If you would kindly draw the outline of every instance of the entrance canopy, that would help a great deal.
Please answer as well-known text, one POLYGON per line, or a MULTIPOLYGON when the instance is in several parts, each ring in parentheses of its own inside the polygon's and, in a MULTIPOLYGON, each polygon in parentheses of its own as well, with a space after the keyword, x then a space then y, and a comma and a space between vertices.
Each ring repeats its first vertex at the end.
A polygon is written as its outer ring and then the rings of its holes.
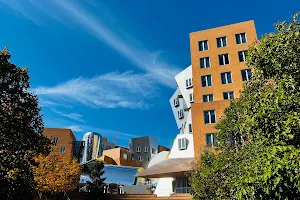
POLYGON ((185 172, 186 172, 192 169, 193 165, 194 158, 174 158, 172 159, 168 159, 158 163, 148 168, 141 172, 136 175, 137 177, 152 178, 156 178, 175 177, 180 177, 184 176, 185 172))

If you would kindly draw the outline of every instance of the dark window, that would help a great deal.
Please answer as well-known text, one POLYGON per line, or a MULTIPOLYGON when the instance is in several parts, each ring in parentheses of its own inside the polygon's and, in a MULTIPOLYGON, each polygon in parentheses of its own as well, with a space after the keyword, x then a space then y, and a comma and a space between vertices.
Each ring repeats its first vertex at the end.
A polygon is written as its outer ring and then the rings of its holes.
POLYGON ((150 156, 147 156, 147 161, 150 161, 150 156))
POLYGON ((203 51, 208 50, 208 41, 206 40, 202 40, 204 41, 199 41, 198 43, 199 47, 199 51, 203 51))
POLYGON ((66 151, 66 147, 60 147, 60 152, 63 153, 66 151))
POLYGON ((225 72, 221 73, 221 78, 222 84, 228 84, 232 83, 232 81, 231 72, 225 72))
POLYGON ((193 93, 190 93, 189 95, 190 101, 190 103, 194 102, 194 97, 193 93))
POLYGON ((229 64, 229 55, 227 54, 220 54, 222 55, 218 55, 219 61, 219 65, 224 65, 229 64))
POLYGON ((223 96, 224 100, 233 99, 234 99, 234 92, 232 91, 228 92, 223 92, 223 96))
POLYGON ((223 37, 217 38, 217 47, 219 48, 228 46, 227 45, 227 41, 225 36, 223 37))
POLYGON ((189 133, 190 133, 194 132, 192 130, 192 124, 189 124, 189 133))
POLYGON ((204 111, 204 120, 205 124, 209 124, 216 123, 216 119, 215 110, 207 110, 209 111, 204 111))
POLYGON ((201 76, 202 87, 205 87, 212 86, 212 76, 211 75, 207 75, 205 76, 201 76))
POLYGON ((247 52, 245 49, 244 51, 240 51, 238 52, 239 62, 245 62, 246 60, 247 52))
POLYGON ((216 141, 215 134, 213 134, 209 133, 211 134, 206 134, 206 143, 207 147, 215 147, 216 145, 216 141))
POLYGON ((249 81, 251 79, 251 75, 252 75, 251 69, 243 69, 245 70, 241 70, 242 80, 243 81, 249 81))
POLYGON ((239 44, 246 43, 246 34, 244 33, 238 33, 240 34, 235 34, 236 39, 236 43, 239 44))
POLYGON ((210 61, 209 57, 203 57, 205 58, 200 58, 200 68, 209 68, 210 66, 210 61))
POLYGON ((213 94, 205 94, 207 95, 203 95, 203 102, 212 102, 213 100, 213 96, 214 98, 213 94))
POLYGON ((58 138, 55 137, 54 140, 54 144, 56 145, 58 141, 58 138))

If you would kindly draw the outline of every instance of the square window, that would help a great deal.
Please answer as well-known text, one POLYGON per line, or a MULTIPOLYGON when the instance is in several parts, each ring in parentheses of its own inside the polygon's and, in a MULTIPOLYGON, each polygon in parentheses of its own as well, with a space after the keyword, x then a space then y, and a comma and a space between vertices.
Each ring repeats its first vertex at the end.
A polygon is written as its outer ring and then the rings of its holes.
POLYGON ((194 97, 193 93, 190 93, 189 96, 190 99, 190 103, 193 103, 194 101, 194 97))
POLYGON ((200 58, 200 68, 209 68, 210 66, 210 61, 209 57, 203 57, 205 58, 200 58))
POLYGON ((179 150, 185 150, 187 147, 187 139, 185 138, 180 138, 182 139, 178 139, 178 146, 179 150))
POLYGON ((211 124, 216 123, 216 117, 215 110, 207 110, 209 111, 204 111, 204 123, 207 124, 211 124))
POLYGON ((219 61, 219 65, 224 65, 229 64, 229 54, 220 54, 222 55, 218 55, 219 61))
POLYGON ((142 156, 138 156, 138 161, 142 162, 143 161, 143 157, 142 156))
POLYGON ((239 44, 247 43, 246 42, 246 34, 244 33, 238 33, 240 34, 235 34, 236 39, 236 43, 239 44))
POLYGON ((212 76, 210 75, 204 75, 206 76, 201 76, 202 87, 205 87, 212 86, 212 76))
POLYGON ((222 84, 228 84, 232 83, 232 79, 231 72, 225 72, 221 73, 221 78, 222 84))
POLYGON ((215 134, 211 133, 207 134, 206 135, 206 143, 207 147, 215 147, 216 145, 216 141, 215 134))
POLYGON ((249 81, 251 78, 252 74, 251 69, 243 69, 245 70, 241 70, 242 80, 243 81, 249 81))
POLYGON ((136 152, 141 152, 141 147, 139 146, 136 147, 136 152))
POLYGON ((61 153, 65 153, 66 149, 66 147, 60 147, 60 151, 61 153))
POLYGON ((215 99, 214 98, 213 94, 205 94, 207 95, 203 95, 203 102, 211 102, 215 99))
POLYGON ((144 152, 148 152, 148 147, 144 147, 144 152))
POLYGON ((239 62, 245 62, 246 60, 247 52, 245 49, 244 51, 240 51, 238 52, 239 62))
POLYGON ((226 36, 222 37, 216 39, 217 41, 217 47, 219 48, 228 46, 227 45, 227 43, 226 36))
POLYGON ((203 51, 208 50, 208 41, 206 40, 202 40, 204 41, 200 41, 198 42, 199 50, 199 51, 203 51))
POLYGON ((226 100, 230 99, 234 99, 234 92, 232 91, 228 92, 223 92, 223 99, 226 100))

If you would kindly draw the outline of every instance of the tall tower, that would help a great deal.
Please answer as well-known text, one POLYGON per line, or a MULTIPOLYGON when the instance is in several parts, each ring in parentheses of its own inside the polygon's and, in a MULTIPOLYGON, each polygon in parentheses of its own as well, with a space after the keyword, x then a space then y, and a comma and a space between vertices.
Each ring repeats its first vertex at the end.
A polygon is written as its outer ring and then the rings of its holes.
POLYGON ((239 92, 242 88, 243 82, 248 80, 251 76, 251 71, 245 63, 246 52, 249 47, 257 38, 254 21, 247 21, 239 23, 201 31, 190 33, 190 46, 193 80, 194 98, 194 102, 191 106, 195 157, 199 156, 200 150, 208 146, 212 146, 216 145, 216 140, 214 135, 217 131, 214 127, 224 113, 225 108, 229 106, 230 102, 229 100, 240 96, 239 92))

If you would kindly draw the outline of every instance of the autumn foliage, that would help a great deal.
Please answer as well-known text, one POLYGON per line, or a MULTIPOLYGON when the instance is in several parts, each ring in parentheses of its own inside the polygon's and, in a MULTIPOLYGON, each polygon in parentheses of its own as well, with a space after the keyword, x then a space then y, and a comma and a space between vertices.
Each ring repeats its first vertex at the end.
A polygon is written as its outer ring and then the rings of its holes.
POLYGON ((37 184, 36 190, 40 192, 53 193, 57 193, 65 191, 70 191, 74 190, 78 186, 80 178, 81 172, 81 168, 78 163, 76 159, 71 158, 67 155, 60 153, 56 152, 52 152, 47 156, 40 155, 35 159, 40 165, 33 167, 34 171, 35 180, 37 184))

